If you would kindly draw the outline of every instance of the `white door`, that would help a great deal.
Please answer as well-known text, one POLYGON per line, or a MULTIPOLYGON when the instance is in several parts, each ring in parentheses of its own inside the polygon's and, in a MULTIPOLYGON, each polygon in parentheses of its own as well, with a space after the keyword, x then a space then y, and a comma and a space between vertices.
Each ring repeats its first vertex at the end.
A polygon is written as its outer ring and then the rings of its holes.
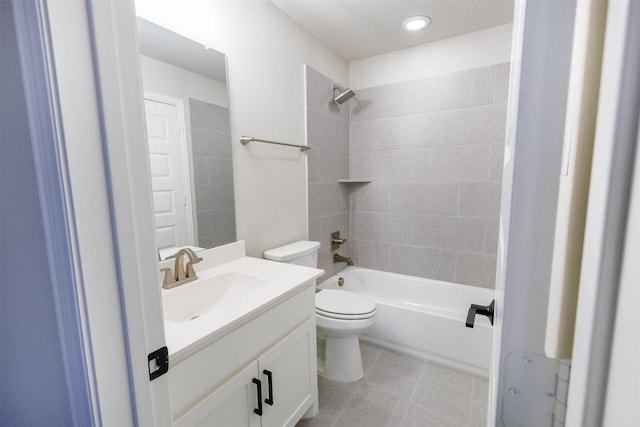
POLYGON ((169 248, 176 248, 194 244, 190 225, 190 213, 188 207, 189 182, 186 164, 186 147, 183 141, 178 120, 179 114, 177 106, 145 98, 145 107, 152 185, 155 225, 158 245, 158 249, 169 248))

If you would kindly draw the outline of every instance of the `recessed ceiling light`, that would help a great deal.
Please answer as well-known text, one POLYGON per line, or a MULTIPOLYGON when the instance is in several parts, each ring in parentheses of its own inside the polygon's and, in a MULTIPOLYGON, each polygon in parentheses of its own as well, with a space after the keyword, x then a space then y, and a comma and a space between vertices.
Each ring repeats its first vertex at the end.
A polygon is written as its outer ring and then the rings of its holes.
POLYGON ((418 31, 423 29, 430 25, 431 21, 430 17, 424 16, 414 16, 404 20, 402 23, 403 28, 409 31, 418 31))

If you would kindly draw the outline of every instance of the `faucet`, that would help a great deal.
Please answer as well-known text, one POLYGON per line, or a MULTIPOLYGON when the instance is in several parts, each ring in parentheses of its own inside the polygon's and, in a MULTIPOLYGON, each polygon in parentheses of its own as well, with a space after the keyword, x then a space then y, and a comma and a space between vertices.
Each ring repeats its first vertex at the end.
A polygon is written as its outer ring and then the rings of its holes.
POLYGON ((333 256, 333 263, 346 262, 348 266, 353 266, 353 262, 351 258, 349 257, 344 257, 336 253, 334 253, 333 256))
POLYGON ((202 262, 202 258, 198 257, 192 249, 188 248, 182 248, 174 255, 171 257, 175 257, 174 269, 166 268, 161 269, 163 276, 162 288, 169 289, 198 279, 192 265, 202 262), (184 263, 184 256, 187 256, 189 259, 186 265, 184 263))

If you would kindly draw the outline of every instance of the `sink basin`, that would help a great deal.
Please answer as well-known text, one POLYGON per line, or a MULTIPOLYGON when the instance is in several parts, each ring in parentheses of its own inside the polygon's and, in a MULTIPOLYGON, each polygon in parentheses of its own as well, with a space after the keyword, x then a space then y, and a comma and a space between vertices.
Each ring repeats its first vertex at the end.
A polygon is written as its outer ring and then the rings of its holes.
POLYGON ((240 273, 231 272, 207 278, 203 278, 188 284, 183 285, 163 295, 162 300, 165 321, 174 322, 185 322, 193 320, 205 314, 218 307, 232 303, 266 286, 268 282, 251 276, 240 273))

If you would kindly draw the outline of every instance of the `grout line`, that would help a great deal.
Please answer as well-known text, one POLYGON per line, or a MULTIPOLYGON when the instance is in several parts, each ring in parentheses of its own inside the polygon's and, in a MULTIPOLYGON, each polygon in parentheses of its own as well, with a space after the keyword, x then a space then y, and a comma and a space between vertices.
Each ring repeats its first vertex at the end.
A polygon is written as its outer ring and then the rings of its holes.
POLYGON ((497 70, 495 68, 497 67, 494 67, 493 74, 493 78, 492 97, 492 103, 489 105, 496 105, 496 84, 498 76, 497 70))
POLYGON ((472 385, 468 406, 468 410, 467 425, 470 425, 471 423, 473 400, 473 396, 476 386, 476 377, 472 375, 472 385))
POLYGON ((356 388, 351 394, 351 395, 331 425, 332 427, 335 426, 339 419, 350 406, 350 404, 353 399, 360 390, 365 381, 367 376, 374 367, 376 363, 380 357, 382 353, 383 349, 381 349, 377 357, 376 357, 368 371, 365 371, 363 378, 359 381, 361 381, 356 388))
MULTIPOLYGON (((334 427, 340 418, 350 406, 350 404, 354 397, 358 392, 360 389, 363 383, 359 383, 357 387, 351 394, 351 395, 344 406, 332 424, 334 427)), ((364 381, 364 376, 363 379, 364 381)))
MULTIPOLYGON (((377 348, 380 350, 374 361, 373 361, 369 370, 370 371, 373 369, 380 358, 382 354, 383 351, 385 351, 384 349, 376 346, 375 348, 377 348)), ((372 347, 375 347, 371 345, 369 345, 372 347)), ((366 377, 366 372, 365 375, 366 377)), ((364 378, 363 379, 364 381, 364 378)))
POLYGON ((458 143, 454 145, 462 146, 463 141, 464 127, 464 121, 465 109, 461 109, 458 127, 460 134, 458 139, 458 143))
POLYGON ((488 220, 485 219, 484 227, 483 240, 484 241, 483 248, 483 252, 486 253, 487 253, 487 234, 488 224, 488 220))
POLYGON ((410 407, 415 404, 414 403, 414 398, 418 387, 423 376, 423 374, 427 367, 427 363, 426 360, 421 369, 412 392, 410 399, 409 398, 409 403, 403 415, 403 421, 405 419, 410 407))

